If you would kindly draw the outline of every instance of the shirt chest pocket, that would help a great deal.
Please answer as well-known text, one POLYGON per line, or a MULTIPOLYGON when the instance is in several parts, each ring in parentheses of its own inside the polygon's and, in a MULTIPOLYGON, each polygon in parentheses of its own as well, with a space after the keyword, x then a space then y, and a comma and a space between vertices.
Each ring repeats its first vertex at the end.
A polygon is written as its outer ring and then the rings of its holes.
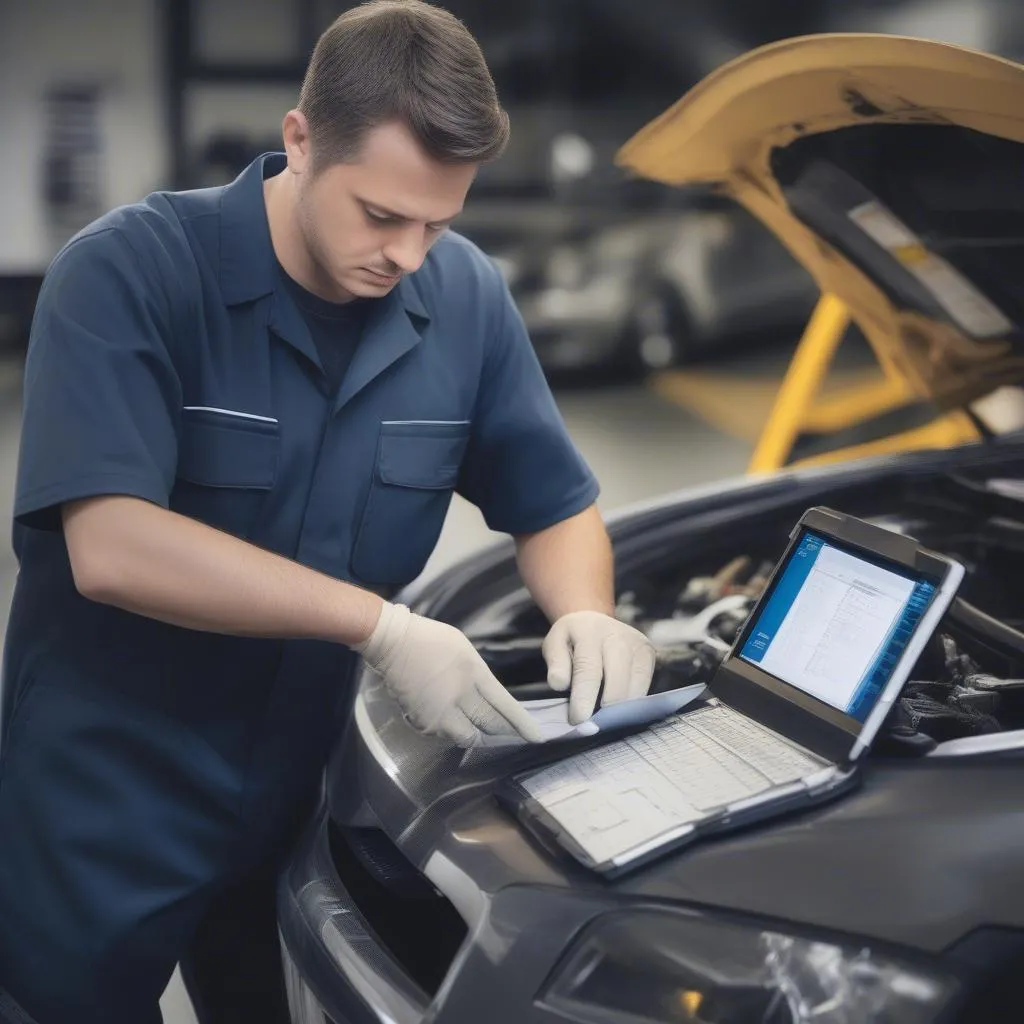
POLYGON ((373 476, 353 546, 351 566, 353 574, 365 583, 400 586, 412 581, 422 571, 438 540, 458 477, 469 437, 470 425, 467 421, 452 423, 384 423, 381 427, 373 476))
POLYGON ((179 444, 176 482, 171 497, 171 509, 242 538, 248 537, 277 477, 279 454, 279 426, 275 420, 217 410, 187 409, 183 411, 179 444))

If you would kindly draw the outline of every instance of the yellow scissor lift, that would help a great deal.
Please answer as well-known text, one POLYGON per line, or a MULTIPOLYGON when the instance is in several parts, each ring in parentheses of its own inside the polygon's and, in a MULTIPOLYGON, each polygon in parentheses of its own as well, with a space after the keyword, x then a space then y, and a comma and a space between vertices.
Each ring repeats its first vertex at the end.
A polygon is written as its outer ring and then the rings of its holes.
POLYGON ((748 466, 748 473, 768 473, 787 466, 820 464, 867 456, 915 449, 948 447, 979 439, 979 432, 970 416, 961 411, 948 412, 929 423, 874 440, 791 461, 792 452, 799 436, 807 431, 825 435, 849 429, 872 418, 912 403, 915 399, 903 379, 884 373, 880 381, 856 386, 825 399, 818 395, 850 320, 845 304, 832 294, 821 295, 788 368, 748 466))

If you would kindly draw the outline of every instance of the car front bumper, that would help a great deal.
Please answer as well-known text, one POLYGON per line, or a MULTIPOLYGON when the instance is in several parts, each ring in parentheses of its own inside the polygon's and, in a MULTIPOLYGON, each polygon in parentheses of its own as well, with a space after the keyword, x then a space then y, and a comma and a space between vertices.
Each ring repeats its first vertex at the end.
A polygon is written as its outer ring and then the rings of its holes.
MULTIPOLYGON (((278 894, 279 929, 291 1020, 296 1024, 460 1024, 486 1016, 490 1024, 554 1024, 565 1019, 538 1000, 551 971, 583 927, 616 904, 612 897, 596 898, 587 891, 514 885, 492 894, 481 893, 465 917, 476 922, 462 929, 460 942, 445 934, 445 920, 457 916, 451 903, 437 892, 440 925, 430 926, 423 919, 411 921, 404 938, 422 954, 436 947, 439 952, 428 991, 413 979, 416 968, 398 960, 385 939, 378 935, 358 906, 355 894, 333 865, 330 819, 324 814, 309 828, 280 882, 278 894)), ((444 888, 457 891, 467 880, 453 877, 460 870, 449 860, 444 868, 435 863, 436 873, 452 872, 444 888)))
POLYGON ((331 857, 328 817, 324 812, 306 832, 279 884, 278 919, 289 1006, 293 1024, 379 1024, 419 1024, 429 1000, 377 937, 338 874, 331 857))

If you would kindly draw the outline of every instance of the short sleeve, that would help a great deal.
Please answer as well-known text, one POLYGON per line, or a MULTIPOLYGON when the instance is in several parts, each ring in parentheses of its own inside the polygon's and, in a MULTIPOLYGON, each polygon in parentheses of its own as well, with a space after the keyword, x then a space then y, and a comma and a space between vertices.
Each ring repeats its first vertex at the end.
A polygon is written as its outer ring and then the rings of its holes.
POLYGON ((531 533, 547 528, 588 508, 599 495, 599 484, 568 433, 529 338, 521 316, 502 277, 492 263, 495 330, 483 370, 470 439, 462 469, 459 492, 480 509, 490 529, 511 534, 531 533))
POLYGON ((180 404, 180 385, 169 353, 170 315, 166 292, 118 229, 106 229, 74 239, 55 259, 43 281, 34 316, 25 368, 23 416, 14 507, 14 518, 23 525, 43 529, 60 528, 60 505, 71 500, 110 494, 136 496, 167 507, 177 459, 176 417, 180 404))

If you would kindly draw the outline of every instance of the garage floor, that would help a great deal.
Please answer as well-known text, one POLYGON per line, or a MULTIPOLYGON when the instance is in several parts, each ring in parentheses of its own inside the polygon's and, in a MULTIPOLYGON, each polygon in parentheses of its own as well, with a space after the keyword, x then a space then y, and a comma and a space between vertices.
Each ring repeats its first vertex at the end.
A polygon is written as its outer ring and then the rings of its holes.
MULTIPOLYGON (((751 452, 751 408, 766 410, 775 386, 761 378, 744 391, 726 369, 666 376, 647 385, 559 389, 556 395, 571 433, 602 483, 601 508, 605 510, 686 486, 741 473, 751 452), (731 436, 711 424, 716 423, 731 431, 731 436)), ((0 555, 0 605, 4 620, 17 566, 9 549, 10 515, 17 455, 20 366, 0 363, 0 506, 3 516, 0 555)), ((477 510, 456 498, 440 542, 427 571, 434 571, 492 539, 477 510)), ((191 1024, 195 1020, 177 976, 162 1001, 166 1024, 191 1024)), ((770 359, 777 371, 780 358, 770 359)))

